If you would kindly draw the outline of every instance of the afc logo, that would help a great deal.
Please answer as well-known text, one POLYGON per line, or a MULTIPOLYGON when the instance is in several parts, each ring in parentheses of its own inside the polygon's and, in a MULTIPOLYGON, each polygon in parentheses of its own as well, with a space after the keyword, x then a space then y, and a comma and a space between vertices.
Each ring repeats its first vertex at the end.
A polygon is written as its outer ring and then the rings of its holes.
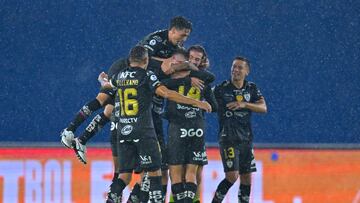
POLYGON ((126 72, 121 72, 119 77, 122 78, 128 78, 126 77, 134 78, 135 77, 135 73, 137 72, 133 72, 125 71, 126 72))

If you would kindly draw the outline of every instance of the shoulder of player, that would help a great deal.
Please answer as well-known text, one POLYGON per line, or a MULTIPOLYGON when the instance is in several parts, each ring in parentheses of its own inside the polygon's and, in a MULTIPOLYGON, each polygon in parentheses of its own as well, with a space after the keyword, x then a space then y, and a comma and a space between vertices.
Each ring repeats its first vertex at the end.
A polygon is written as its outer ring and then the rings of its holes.
POLYGON ((151 33, 146 37, 147 41, 153 40, 157 40, 155 41, 160 43, 162 42, 166 39, 167 35, 167 30, 159 30, 157 31, 156 31, 152 33, 151 33))
POLYGON ((158 80, 158 79, 155 73, 151 70, 146 70, 146 76, 150 78, 150 79, 154 81, 157 80, 158 80))
POLYGON ((216 85, 216 87, 221 88, 223 88, 228 86, 232 83, 228 80, 226 80, 220 83, 221 84, 216 85))
POLYGON ((250 81, 246 81, 246 86, 250 88, 256 88, 257 86, 254 82, 250 81))
POLYGON ((212 89, 213 90, 215 94, 221 94, 221 92, 223 92, 226 87, 230 84, 230 81, 226 80, 214 86, 212 89))

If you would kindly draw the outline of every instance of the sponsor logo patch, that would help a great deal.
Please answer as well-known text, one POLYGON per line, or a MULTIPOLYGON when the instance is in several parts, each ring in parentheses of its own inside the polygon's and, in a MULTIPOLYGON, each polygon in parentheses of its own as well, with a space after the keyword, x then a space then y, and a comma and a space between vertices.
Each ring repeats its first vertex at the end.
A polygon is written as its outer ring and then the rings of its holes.
POLYGON ((196 117, 196 112, 192 111, 188 111, 190 112, 186 112, 185 115, 186 118, 192 118, 196 117))
POLYGON ((153 40, 150 40, 149 44, 152 46, 154 46, 156 44, 156 40, 155 39, 151 39, 153 40))
POLYGON ((151 75, 150 78, 152 81, 156 81, 157 79, 156 75, 151 75))
POLYGON ((128 125, 124 126, 121 130, 121 134, 124 135, 128 135, 132 132, 133 128, 133 126, 131 125, 128 125))

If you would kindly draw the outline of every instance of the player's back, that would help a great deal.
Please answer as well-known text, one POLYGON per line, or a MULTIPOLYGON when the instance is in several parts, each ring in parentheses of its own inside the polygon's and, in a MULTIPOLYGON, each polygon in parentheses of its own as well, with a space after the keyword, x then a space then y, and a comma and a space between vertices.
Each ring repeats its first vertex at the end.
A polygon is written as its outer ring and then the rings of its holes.
POLYGON ((117 89, 115 104, 115 115, 118 119, 119 136, 124 136, 123 139, 138 139, 141 135, 141 131, 145 129, 153 129, 153 123, 151 113, 151 107, 152 97, 157 86, 160 84, 155 75, 151 72, 139 67, 129 67, 123 70, 122 70, 112 79, 112 83, 117 89))
MULTIPOLYGON (((189 105, 181 104, 177 103, 173 101, 169 101, 167 102, 166 111, 166 115, 169 120, 180 121, 188 121, 189 119, 194 121, 197 120, 203 120, 203 112, 200 108, 189 105)), ((168 87, 171 89, 185 96, 198 100, 203 100, 204 96, 204 91, 201 90, 188 84, 184 81, 183 83, 173 87, 168 87)))

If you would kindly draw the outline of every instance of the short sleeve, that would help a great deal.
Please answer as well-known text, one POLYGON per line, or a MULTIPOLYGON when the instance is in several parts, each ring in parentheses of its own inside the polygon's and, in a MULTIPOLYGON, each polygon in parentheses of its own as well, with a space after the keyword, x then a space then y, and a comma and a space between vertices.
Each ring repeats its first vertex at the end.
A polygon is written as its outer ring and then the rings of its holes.
POLYGON ((150 88, 152 92, 155 92, 156 88, 160 86, 161 84, 161 83, 155 74, 151 71, 147 71, 147 81, 150 88))
POLYGON ((261 92, 258 88, 253 82, 251 85, 251 98, 252 102, 255 102, 261 99, 262 97, 263 99, 263 96, 261 92))
POLYGON ((163 45, 162 44, 162 38, 158 35, 151 35, 147 37, 142 41, 140 42, 140 46, 141 45, 148 49, 148 53, 150 57, 156 54, 157 50, 159 50, 161 49, 163 45))

